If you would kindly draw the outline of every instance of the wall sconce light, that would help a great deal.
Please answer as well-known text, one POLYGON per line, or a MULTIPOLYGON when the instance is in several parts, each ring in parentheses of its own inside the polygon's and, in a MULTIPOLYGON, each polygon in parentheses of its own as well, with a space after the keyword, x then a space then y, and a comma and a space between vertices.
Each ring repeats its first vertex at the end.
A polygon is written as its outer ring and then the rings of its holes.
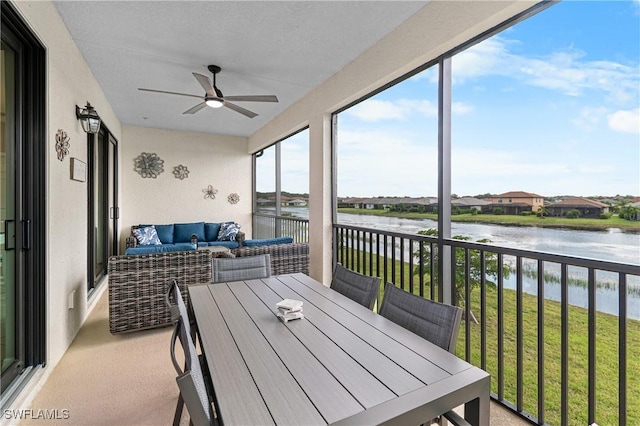
POLYGON ((94 134, 98 133, 101 124, 101 120, 94 108, 93 108, 88 101, 85 108, 81 109, 76 104, 76 115, 77 119, 81 121, 82 128, 85 132, 90 134, 94 134))

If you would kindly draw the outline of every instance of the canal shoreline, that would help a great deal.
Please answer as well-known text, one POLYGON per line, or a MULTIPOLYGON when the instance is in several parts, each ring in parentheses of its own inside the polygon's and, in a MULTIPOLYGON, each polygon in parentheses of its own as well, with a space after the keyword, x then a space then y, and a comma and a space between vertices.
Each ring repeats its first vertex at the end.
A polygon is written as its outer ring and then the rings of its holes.
MULTIPOLYGON (((615 217, 607 219, 581 219, 555 218, 551 217, 541 218, 533 216, 495 215, 484 214, 480 215, 466 214, 451 215, 451 222, 478 224, 487 224, 514 227, 527 227, 572 230, 595 232, 609 232, 613 229, 627 233, 640 234, 640 221, 629 221, 615 217)), ((437 214, 429 213, 403 212, 390 212, 378 210, 372 210, 349 208, 338 208, 338 213, 373 216, 420 220, 429 219, 437 222, 437 214)))

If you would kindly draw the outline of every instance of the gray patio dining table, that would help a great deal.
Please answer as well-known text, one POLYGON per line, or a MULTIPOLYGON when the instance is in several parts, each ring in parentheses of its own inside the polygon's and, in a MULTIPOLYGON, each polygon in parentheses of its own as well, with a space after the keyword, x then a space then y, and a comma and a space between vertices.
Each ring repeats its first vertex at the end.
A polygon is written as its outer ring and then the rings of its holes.
POLYGON ((195 319, 210 373, 222 421, 226 425, 325 425, 420 424, 465 403, 465 418, 473 425, 489 425, 490 378, 488 374, 347 298, 303 274, 289 274, 254 280, 190 286, 188 290, 195 319), (289 298, 303 301, 303 318, 284 323, 277 318, 276 302, 289 298))

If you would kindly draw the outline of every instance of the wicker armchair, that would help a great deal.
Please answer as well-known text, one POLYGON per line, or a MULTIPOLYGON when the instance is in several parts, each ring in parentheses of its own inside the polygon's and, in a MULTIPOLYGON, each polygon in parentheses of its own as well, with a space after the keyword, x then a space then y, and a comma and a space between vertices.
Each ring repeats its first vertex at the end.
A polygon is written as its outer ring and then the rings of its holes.
POLYGON ((112 334, 171 325, 170 313, 165 301, 165 295, 173 280, 177 281, 186 304, 188 305, 187 286, 193 284, 210 283, 212 278, 211 263, 211 252, 204 250, 160 253, 141 255, 111 256, 108 261, 109 287, 109 320, 110 330, 112 334))
POLYGON ((289 244, 281 244, 251 247, 241 247, 231 251, 237 257, 253 256, 263 254, 270 254, 271 268, 272 275, 277 275, 300 272, 309 275, 309 247, 307 243, 293 243, 289 244))

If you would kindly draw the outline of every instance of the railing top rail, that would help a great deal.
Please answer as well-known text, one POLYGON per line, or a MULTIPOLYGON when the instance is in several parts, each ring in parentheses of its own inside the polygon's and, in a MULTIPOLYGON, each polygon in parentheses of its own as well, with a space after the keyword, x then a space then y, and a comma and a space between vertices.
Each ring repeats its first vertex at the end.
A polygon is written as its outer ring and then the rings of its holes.
POLYGON ((306 223, 310 221, 307 219, 289 216, 286 216, 271 214, 260 212, 254 212, 253 215, 256 216, 268 218, 281 219, 306 223))
MULTIPOLYGON (((512 256, 516 256, 524 258, 551 262, 606 271, 617 272, 640 276, 640 265, 636 265, 567 255, 505 247, 491 244, 452 239, 443 239, 444 244, 465 249, 478 250, 512 256)), ((417 241, 432 243, 438 242, 438 238, 416 234, 412 234, 341 224, 334 224, 333 227, 383 235, 400 238, 405 238, 417 241)))

